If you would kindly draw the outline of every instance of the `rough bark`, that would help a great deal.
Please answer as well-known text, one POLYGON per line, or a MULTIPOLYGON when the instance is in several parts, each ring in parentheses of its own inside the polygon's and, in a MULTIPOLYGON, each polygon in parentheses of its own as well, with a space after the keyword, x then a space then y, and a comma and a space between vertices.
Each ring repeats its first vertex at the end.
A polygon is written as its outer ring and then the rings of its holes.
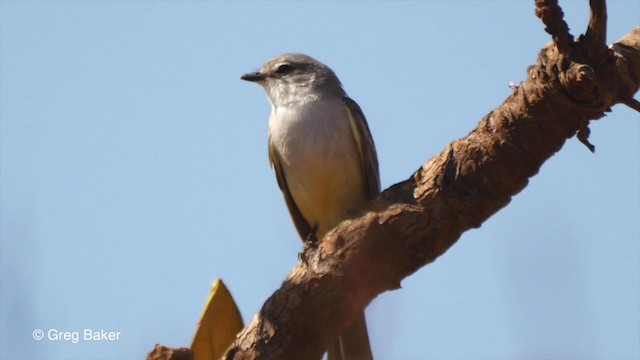
POLYGON ((193 352, 190 349, 182 347, 180 348, 169 348, 160 344, 156 344, 155 348, 149 353, 147 355, 146 360, 193 360, 194 356, 193 352))
POLYGON ((557 1, 536 1, 536 15, 541 18, 555 42, 542 49, 535 65, 528 68, 528 79, 515 88, 513 93, 501 106, 487 114, 469 135, 449 145, 442 153, 428 161, 407 180, 386 190, 354 218, 343 222, 326 236, 318 248, 306 249, 303 262, 299 263, 241 334, 226 354, 225 359, 316 359, 339 332, 380 293, 399 288, 402 279, 435 260, 457 241, 464 231, 478 227, 488 218, 509 203, 512 197, 523 189, 545 161, 562 148, 566 140, 576 135, 590 150, 595 150, 588 140, 588 121, 601 119, 615 103, 624 103, 635 109, 640 108, 633 96, 640 88, 640 28, 636 28, 611 47, 606 47, 606 8, 604 0, 591 0, 591 19, 586 33, 576 40, 569 32, 557 1))

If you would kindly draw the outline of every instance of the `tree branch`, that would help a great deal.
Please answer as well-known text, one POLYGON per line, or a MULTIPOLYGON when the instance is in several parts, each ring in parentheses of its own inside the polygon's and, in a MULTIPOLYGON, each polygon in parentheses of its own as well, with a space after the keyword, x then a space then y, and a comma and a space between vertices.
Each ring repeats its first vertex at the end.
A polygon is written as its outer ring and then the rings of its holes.
POLYGON ((562 148, 565 140, 577 134, 579 139, 593 150, 588 140, 588 121, 599 119, 616 103, 632 103, 633 96, 640 87, 640 28, 635 29, 610 48, 604 46, 606 11, 604 1, 593 0, 588 33, 575 42, 562 18, 562 11, 556 1, 536 1, 537 11, 555 42, 542 50, 535 65, 529 68, 527 80, 514 88, 514 92, 502 105, 485 116, 469 135, 449 145, 442 153, 428 161, 407 180, 386 190, 354 218, 343 222, 325 237, 318 248, 306 250, 306 260, 295 267, 283 284, 269 299, 225 355, 225 359, 302 359, 319 358, 330 342, 381 292, 399 288, 401 280, 442 255, 467 230, 478 227, 488 218, 509 203, 512 197, 524 188, 546 160, 562 148))

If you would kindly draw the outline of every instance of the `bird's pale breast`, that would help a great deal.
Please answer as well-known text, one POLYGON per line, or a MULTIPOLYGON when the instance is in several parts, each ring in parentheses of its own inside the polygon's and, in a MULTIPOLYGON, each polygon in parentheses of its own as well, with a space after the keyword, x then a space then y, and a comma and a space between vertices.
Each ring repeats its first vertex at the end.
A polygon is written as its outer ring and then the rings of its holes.
POLYGON ((298 208, 311 227, 317 227, 317 236, 321 237, 366 201, 361 163, 353 138, 347 116, 346 109, 342 99, 316 101, 273 109, 269 125, 271 143, 281 156, 282 166, 289 190, 298 208))

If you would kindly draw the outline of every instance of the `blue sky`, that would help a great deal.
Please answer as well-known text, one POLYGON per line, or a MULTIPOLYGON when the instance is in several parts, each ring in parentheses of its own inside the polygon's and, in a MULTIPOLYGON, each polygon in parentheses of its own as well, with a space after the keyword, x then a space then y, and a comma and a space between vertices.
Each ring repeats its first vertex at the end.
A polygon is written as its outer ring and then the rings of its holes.
MULTIPOLYGON (((240 75, 259 68, 266 59, 285 52, 304 52, 330 65, 367 116, 378 150, 383 188, 403 180, 452 141, 466 135, 482 117, 512 93, 507 84, 523 81, 540 48, 551 40, 533 11, 533 1, 280 2, 118 1, 0 1, 0 359, 140 359, 157 343, 188 347, 213 279, 222 277, 248 322, 295 264, 301 247, 266 157, 268 102, 259 87, 239 80, 240 75), (117 341, 49 341, 48 330, 79 332, 87 329, 122 332, 117 341), (46 331, 42 341, 32 339, 34 329, 46 331)), ((640 115, 617 105, 607 117, 591 125, 595 155, 572 138, 512 202, 478 229, 466 233, 447 253, 403 282, 403 289, 380 295, 367 310, 374 353, 379 359, 636 359, 640 357, 640 115)), ((610 0, 608 44, 640 24, 640 1, 610 0)), ((588 1, 560 1, 574 35, 581 33, 588 21, 588 1)))

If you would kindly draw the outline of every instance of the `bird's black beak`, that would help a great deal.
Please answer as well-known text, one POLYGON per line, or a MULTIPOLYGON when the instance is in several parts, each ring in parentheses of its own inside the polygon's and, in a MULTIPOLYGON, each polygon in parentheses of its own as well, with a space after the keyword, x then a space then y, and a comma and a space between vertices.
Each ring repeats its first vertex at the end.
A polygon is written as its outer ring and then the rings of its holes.
POLYGON ((266 75, 260 72, 251 72, 253 73, 248 73, 241 76, 240 79, 247 81, 254 82, 258 82, 263 81, 266 77, 266 75))

